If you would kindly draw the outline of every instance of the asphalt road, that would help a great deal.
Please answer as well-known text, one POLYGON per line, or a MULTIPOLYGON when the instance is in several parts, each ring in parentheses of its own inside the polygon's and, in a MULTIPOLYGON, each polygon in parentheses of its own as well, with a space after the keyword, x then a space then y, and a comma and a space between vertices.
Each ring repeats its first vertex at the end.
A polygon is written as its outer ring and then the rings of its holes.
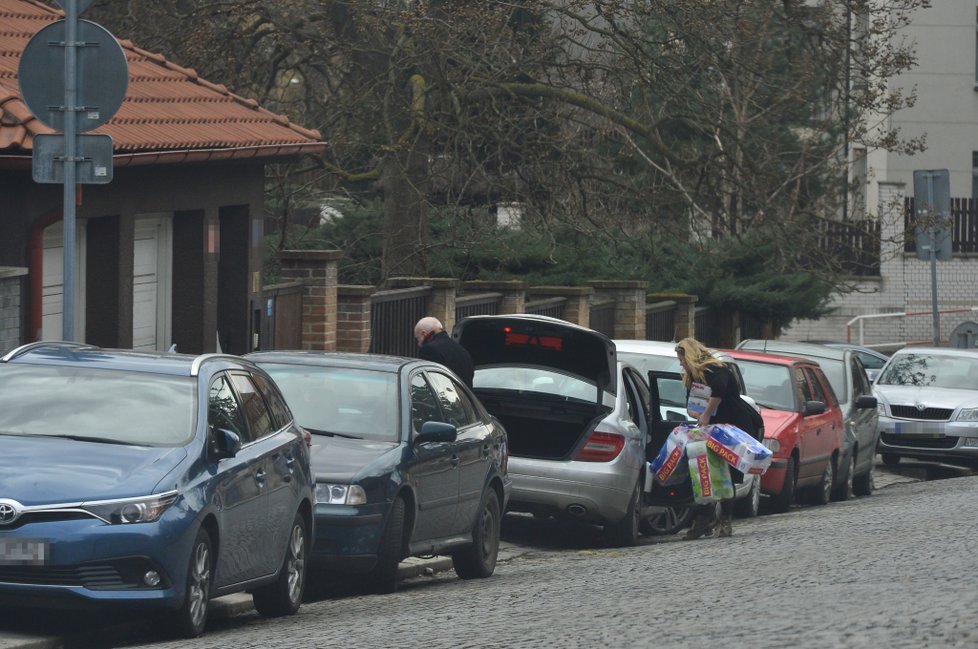
POLYGON ((978 647, 978 627, 972 623, 978 592, 973 582, 975 513, 978 508, 978 476, 967 470, 914 463, 879 469, 875 495, 820 507, 795 507, 789 513, 735 521, 734 538, 682 542, 678 536, 646 538, 636 549, 607 548, 596 532, 557 522, 508 515, 505 527, 506 543, 495 575, 487 580, 461 581, 450 570, 428 569, 423 562, 395 595, 377 596, 359 592, 355 583, 315 589, 294 618, 263 620, 247 607, 229 606, 212 620, 205 635, 196 641, 171 641, 141 620, 52 618, 51 614, 0 614, 0 649, 131 647, 163 649, 342 647, 563 647, 788 647, 978 647))

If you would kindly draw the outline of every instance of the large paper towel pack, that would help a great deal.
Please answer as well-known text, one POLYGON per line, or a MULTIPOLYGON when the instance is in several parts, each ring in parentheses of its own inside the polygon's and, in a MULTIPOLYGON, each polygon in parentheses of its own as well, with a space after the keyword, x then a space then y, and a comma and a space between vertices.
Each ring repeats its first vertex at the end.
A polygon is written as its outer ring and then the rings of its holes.
POLYGON ((691 441, 686 444, 686 452, 690 476, 692 483, 694 499, 697 503, 702 504, 733 498, 734 492, 729 466, 712 452, 708 449, 706 441, 691 441))
POLYGON ((698 440, 702 441, 707 439, 709 431, 704 429, 682 424, 673 429, 657 455, 649 463, 652 474, 659 483, 668 486, 677 484, 686 478, 684 455, 687 442, 698 440))
POLYGON ((735 426, 726 424, 718 424, 709 426, 709 436, 706 442, 707 447, 732 467, 743 473, 756 474, 763 474, 771 464, 773 452, 744 431, 735 426))

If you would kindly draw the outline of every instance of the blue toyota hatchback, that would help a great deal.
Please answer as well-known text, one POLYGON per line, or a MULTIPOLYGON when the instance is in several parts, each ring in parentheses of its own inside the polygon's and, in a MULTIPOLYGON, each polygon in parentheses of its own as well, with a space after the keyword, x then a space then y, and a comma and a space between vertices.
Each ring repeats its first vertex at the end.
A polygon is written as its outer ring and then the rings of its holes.
POLYGON ((0 602, 27 606, 134 605, 163 609, 174 631, 191 638, 204 632, 210 598, 238 591, 251 591, 257 611, 266 616, 292 615, 301 605, 313 523, 314 491, 308 435, 297 426, 279 390, 263 370, 239 357, 211 354, 198 356, 109 350, 73 343, 31 343, 0 358, 0 450, 5 468, 0 474, 0 602))

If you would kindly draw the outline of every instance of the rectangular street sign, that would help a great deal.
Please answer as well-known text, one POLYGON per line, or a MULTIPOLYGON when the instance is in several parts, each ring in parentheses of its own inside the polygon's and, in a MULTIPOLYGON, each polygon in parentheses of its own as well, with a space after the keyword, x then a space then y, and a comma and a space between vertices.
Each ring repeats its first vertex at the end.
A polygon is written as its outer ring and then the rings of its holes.
MULTIPOLYGON (((77 134, 76 139, 76 182, 80 184, 106 184, 112 181, 113 174, 113 145, 110 135, 77 134)), ((54 184, 64 183, 65 175, 65 134, 40 134, 33 137, 32 174, 35 182, 54 184)))
POLYGON ((950 205, 949 171, 945 168, 935 170, 915 170, 913 174, 914 196, 914 212, 916 252, 917 258, 928 261, 932 250, 936 251, 937 260, 950 260, 952 256, 952 217, 950 205))

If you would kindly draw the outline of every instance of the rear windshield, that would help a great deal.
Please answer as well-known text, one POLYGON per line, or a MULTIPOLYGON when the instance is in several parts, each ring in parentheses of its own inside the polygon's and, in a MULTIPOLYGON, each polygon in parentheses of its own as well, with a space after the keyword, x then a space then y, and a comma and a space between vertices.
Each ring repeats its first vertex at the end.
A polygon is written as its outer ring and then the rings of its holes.
POLYGON ((746 392, 760 406, 778 410, 796 411, 794 395, 790 378, 790 369, 786 366, 738 359, 737 363, 744 379, 746 392))
POLYGON ((151 446, 178 446, 186 443, 195 434, 197 403, 196 379, 192 377, 70 366, 47 366, 7 364, 0 366, 0 434, 80 437, 90 441, 151 446))
POLYGON ((619 350, 617 354, 619 360, 630 364, 639 370, 644 376, 650 371, 661 371, 680 372, 681 368, 678 359, 675 354, 664 356, 630 352, 626 352, 619 350))
POLYGON ((282 392, 298 424, 314 433, 330 434, 382 441, 399 441, 397 375, 391 372, 350 368, 261 363, 261 367, 269 373, 282 392))
MULTIPOLYGON (((577 376, 553 371, 545 368, 507 366, 485 367, 476 370, 472 386, 477 390, 498 390, 517 391, 524 394, 538 394, 542 396, 559 397, 567 400, 595 404, 597 395, 597 387, 594 382, 586 381, 577 376)), ((601 402, 609 407, 615 404, 615 396, 605 390, 601 402)))
POLYGON ((900 385, 978 390, 978 358, 958 356, 936 355, 924 353, 907 353, 895 355, 877 380, 876 385, 900 385))

